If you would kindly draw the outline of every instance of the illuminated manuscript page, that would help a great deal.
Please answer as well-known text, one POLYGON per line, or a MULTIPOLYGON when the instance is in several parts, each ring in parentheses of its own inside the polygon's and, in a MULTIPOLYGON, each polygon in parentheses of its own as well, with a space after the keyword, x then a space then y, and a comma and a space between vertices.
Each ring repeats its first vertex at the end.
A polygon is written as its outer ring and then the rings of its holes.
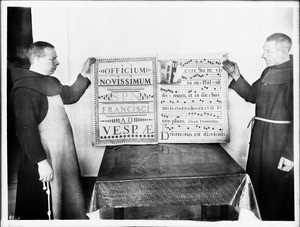
POLYGON ((222 68, 222 62, 227 58, 227 54, 206 54, 206 55, 171 57, 173 56, 159 56, 158 65, 159 72, 158 101, 159 124, 160 138, 159 142, 166 143, 222 143, 229 142, 228 118, 227 111, 227 82, 228 78, 227 74, 222 68))
POLYGON ((117 58, 97 59, 94 65, 94 131, 94 145, 140 144, 157 143, 158 139, 157 118, 157 61, 156 57, 136 57, 132 58, 117 58))
POLYGON ((228 118, 227 109, 227 74, 222 68, 222 61, 227 58, 227 54, 207 54, 194 56, 170 56, 146 57, 114 58, 97 59, 94 65, 94 111, 93 120, 94 124, 93 131, 94 145, 144 144, 159 143, 222 143, 229 142, 228 118))

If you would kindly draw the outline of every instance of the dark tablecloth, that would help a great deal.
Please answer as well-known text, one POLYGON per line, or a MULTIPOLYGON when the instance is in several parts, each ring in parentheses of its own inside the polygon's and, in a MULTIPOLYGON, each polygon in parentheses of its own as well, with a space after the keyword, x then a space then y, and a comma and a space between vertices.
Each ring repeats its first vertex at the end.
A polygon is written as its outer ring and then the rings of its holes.
POLYGON ((245 172, 227 153, 219 144, 157 144, 155 145, 130 145, 107 147, 106 148, 99 172, 93 191, 90 205, 89 212, 95 211, 102 207, 120 208, 131 207, 164 206, 211 205, 230 205, 250 210, 260 219, 260 215, 254 192, 250 178, 245 172))

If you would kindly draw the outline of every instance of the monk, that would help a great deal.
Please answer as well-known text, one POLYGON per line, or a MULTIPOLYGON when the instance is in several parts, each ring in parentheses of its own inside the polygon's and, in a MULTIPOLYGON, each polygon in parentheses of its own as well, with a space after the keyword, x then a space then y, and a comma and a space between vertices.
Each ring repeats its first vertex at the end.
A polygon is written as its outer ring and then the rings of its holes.
POLYGON ((261 214, 262 220, 294 220, 294 194, 293 129, 293 62, 292 55, 289 54, 292 44, 290 37, 281 33, 275 33, 268 37, 264 44, 262 57, 265 61, 267 67, 262 73, 261 77, 250 86, 241 74, 237 64, 228 60, 223 63, 223 67, 233 79, 229 87, 234 90, 243 98, 247 101, 256 104, 255 115, 253 119, 253 124, 246 170, 252 181, 258 202, 261 214))
POLYGON ((50 199, 51 219, 87 219, 83 192, 80 180, 80 171, 74 141, 72 129, 63 104, 71 104, 78 101, 90 84, 90 80, 87 77, 90 71, 90 66, 95 62, 94 58, 88 58, 84 64, 81 72, 72 86, 65 86, 60 83, 58 79, 52 76, 59 64, 55 48, 52 44, 43 41, 39 41, 32 44, 28 50, 28 58, 30 62, 30 66, 29 70, 23 69, 11 69, 12 74, 13 88, 11 94, 11 104, 15 116, 16 134, 20 143, 22 152, 18 170, 18 180, 15 216, 20 219, 48 219, 48 203, 46 191, 43 188, 43 183, 50 183, 51 201, 50 199))

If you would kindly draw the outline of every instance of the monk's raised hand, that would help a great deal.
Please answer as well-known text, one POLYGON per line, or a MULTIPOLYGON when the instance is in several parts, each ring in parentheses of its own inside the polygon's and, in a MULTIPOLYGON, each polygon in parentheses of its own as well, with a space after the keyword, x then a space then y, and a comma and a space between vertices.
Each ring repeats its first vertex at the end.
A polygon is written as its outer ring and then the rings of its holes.
POLYGON ((81 73, 82 76, 87 77, 89 75, 91 66, 93 64, 97 61, 96 60, 94 57, 91 57, 89 58, 84 62, 81 73))
POLYGON ((239 76, 240 78, 240 73, 238 65, 234 62, 231 61, 227 59, 228 60, 223 61, 222 63, 222 67, 234 80, 238 80, 239 76))

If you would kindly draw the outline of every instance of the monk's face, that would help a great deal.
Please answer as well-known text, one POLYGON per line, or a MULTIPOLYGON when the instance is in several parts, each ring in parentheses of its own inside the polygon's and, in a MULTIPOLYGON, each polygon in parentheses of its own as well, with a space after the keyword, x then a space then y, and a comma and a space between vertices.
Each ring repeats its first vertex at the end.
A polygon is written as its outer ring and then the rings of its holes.
POLYGON ((55 49, 51 48, 46 48, 44 49, 44 53, 42 56, 38 57, 37 62, 38 66, 43 73, 43 74, 48 75, 52 75, 55 71, 59 63, 57 59, 57 55, 55 49))
POLYGON ((266 41, 263 47, 263 53, 262 57, 265 61, 266 65, 269 66, 277 65, 282 63, 282 58, 283 60, 285 56, 286 58, 286 53, 284 52, 282 48, 282 44, 278 43, 275 42, 277 41, 266 41))

